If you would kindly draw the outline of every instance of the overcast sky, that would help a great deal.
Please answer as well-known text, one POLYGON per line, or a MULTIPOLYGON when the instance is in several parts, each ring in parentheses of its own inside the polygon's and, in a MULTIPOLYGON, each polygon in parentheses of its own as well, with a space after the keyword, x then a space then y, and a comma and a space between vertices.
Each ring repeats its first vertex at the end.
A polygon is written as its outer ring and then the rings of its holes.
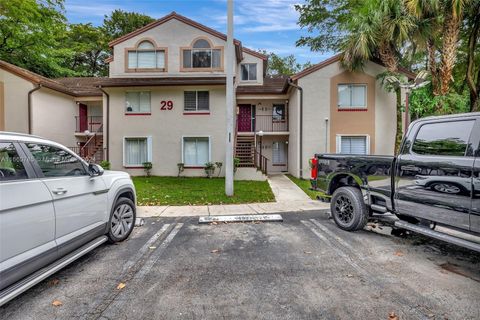
MULTIPOLYGON (((301 30, 297 23, 298 15, 294 8, 294 4, 304 0, 235 0, 234 22, 235 20, 234 32, 237 39, 241 40, 244 46, 257 50, 262 49, 276 53, 282 56, 294 54, 299 62, 308 62, 317 63, 331 56, 331 54, 324 54, 312 52, 307 47, 296 47, 295 43, 301 35, 307 34, 306 30, 301 30)), ((122 1, 116 0, 66 0, 65 7, 68 20, 72 23, 86 23, 90 22, 96 25, 101 25, 104 15, 108 15, 112 10, 119 9, 146 14, 155 18, 159 18, 174 11, 187 17, 226 34, 226 0, 126 0, 122 1)))

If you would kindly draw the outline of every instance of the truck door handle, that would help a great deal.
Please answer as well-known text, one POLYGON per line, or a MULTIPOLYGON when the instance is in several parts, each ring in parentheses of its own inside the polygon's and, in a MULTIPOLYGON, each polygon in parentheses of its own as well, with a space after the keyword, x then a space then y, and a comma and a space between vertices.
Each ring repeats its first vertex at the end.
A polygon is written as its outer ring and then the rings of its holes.
POLYGON ((67 190, 63 188, 57 188, 52 190, 53 193, 58 195, 62 195, 68 192, 67 191, 67 190))

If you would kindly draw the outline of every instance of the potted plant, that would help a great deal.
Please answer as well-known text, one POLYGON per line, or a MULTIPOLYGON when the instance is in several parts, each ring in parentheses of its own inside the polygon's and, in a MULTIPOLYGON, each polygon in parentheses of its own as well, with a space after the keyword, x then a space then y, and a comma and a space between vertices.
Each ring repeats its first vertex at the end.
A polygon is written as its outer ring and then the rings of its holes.
POLYGON ((142 163, 142 164, 147 177, 151 176, 150 175, 151 170, 153 166, 151 162, 146 162, 142 163))
POLYGON ((211 178, 213 175, 215 171, 215 164, 212 162, 209 162, 205 163, 204 169, 207 176, 207 178, 211 178))
POLYGON ((110 170, 111 166, 111 163, 109 161, 105 160, 104 160, 102 161, 101 161, 99 165, 105 170, 110 170))
POLYGON ((184 163, 177 163, 178 171, 178 177, 180 177, 181 173, 184 171, 185 167, 184 163))

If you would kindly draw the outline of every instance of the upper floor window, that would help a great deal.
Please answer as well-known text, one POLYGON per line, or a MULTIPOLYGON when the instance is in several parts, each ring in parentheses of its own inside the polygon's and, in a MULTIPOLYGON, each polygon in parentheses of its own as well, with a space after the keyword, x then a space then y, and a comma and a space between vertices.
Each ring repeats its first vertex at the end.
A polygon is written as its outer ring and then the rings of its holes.
POLYGON ((185 91, 184 94, 184 111, 191 112, 201 111, 208 112, 209 110, 209 92, 207 91, 185 91))
POLYGON ((274 104, 272 108, 272 116, 273 120, 282 121, 280 120, 285 120, 285 105, 283 104, 274 104))
POLYGON ((182 48, 182 57, 183 61, 182 64, 184 69, 215 69, 220 70, 222 67, 222 48, 217 47, 213 47, 209 41, 205 39, 199 39, 194 41, 191 48, 182 48))
POLYGON ((126 92, 125 107, 125 114, 134 113, 149 114, 151 111, 151 99, 149 91, 135 91, 131 92, 126 92))
POLYGON ((338 84, 338 107, 341 108, 367 108, 366 98, 367 86, 366 84, 338 84))
POLYGON ((127 49, 128 54, 127 71, 166 71, 166 49, 162 48, 156 48, 152 42, 146 40, 139 43, 137 47, 132 49, 127 49))
POLYGON ((257 79, 257 64, 255 63, 244 63, 246 64, 241 64, 241 80, 244 81, 256 81, 257 79))

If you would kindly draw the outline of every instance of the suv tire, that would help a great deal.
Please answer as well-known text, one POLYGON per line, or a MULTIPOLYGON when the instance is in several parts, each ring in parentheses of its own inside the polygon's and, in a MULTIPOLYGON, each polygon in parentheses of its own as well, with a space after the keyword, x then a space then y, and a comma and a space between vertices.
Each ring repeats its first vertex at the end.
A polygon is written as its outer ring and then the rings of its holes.
POLYGON ((136 210, 135 205, 132 200, 122 197, 116 200, 116 202, 112 209, 108 225, 108 231, 107 235, 111 243, 119 242, 123 241, 128 238, 133 229, 135 225, 136 214, 136 210))
POLYGON ((333 194, 331 201, 331 213, 334 220, 338 227, 347 231, 354 231, 363 229, 367 223, 368 219, 368 214, 361 190, 354 187, 339 187, 333 194))

